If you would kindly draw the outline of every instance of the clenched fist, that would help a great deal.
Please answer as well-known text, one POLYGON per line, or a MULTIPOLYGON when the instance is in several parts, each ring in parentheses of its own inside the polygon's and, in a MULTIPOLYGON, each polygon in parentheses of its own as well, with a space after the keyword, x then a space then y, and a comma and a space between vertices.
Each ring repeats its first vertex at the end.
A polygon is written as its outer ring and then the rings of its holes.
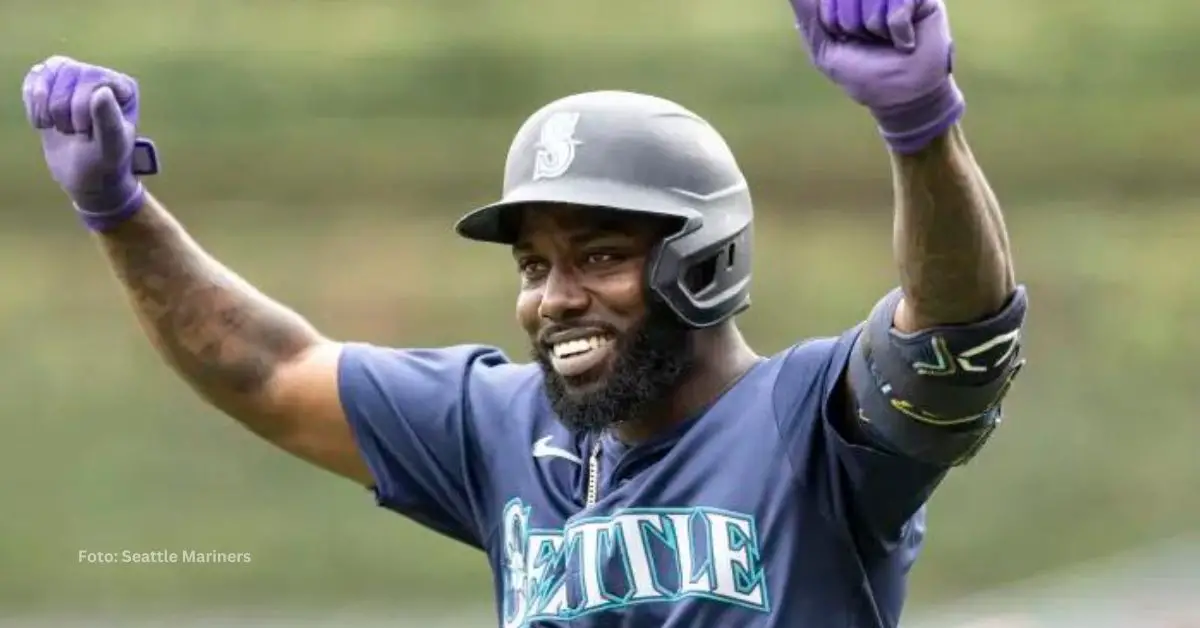
POLYGON ((964 100, 952 77, 953 42, 945 6, 941 0, 790 0, 796 21, 814 65, 857 102, 870 110, 878 122, 885 139, 896 152, 915 152, 945 132, 962 117, 965 109, 964 100))
POLYGON ((40 132, 45 160, 52 176, 72 201, 84 222, 93 229, 105 229, 122 221, 135 213, 144 201, 145 191, 137 176, 157 174, 158 168, 154 146, 149 140, 137 138, 138 86, 134 79, 116 71, 55 55, 32 67, 25 78, 22 91, 27 116, 31 125, 40 132))

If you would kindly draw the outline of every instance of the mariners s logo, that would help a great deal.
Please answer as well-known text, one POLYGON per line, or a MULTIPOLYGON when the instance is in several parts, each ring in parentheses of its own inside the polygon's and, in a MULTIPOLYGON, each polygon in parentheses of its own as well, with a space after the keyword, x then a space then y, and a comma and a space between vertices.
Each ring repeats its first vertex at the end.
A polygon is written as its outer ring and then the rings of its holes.
POLYGON ((577 146, 582 143, 574 137, 581 114, 566 112, 557 112, 550 115, 542 126, 536 152, 533 176, 534 180, 557 178, 566 173, 575 159, 577 146))

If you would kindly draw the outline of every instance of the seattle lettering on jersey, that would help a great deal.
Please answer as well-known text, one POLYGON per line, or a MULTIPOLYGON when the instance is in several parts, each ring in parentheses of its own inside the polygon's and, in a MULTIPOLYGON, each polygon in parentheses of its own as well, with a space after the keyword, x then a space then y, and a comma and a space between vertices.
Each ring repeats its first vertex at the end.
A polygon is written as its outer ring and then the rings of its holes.
POLYGON ((705 599, 764 613, 770 612, 757 529, 753 516, 708 508, 638 508, 619 511, 609 516, 571 520, 560 531, 530 528, 531 508, 519 498, 508 501, 502 513, 504 586, 503 627, 520 628, 537 619, 570 619, 597 612, 650 602, 671 603, 687 599, 705 599))

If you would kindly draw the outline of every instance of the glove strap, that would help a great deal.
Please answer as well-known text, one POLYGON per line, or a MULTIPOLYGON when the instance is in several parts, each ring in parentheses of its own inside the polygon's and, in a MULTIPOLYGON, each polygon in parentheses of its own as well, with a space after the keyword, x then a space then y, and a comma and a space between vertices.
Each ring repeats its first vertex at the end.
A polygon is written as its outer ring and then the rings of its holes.
POLYGON ((103 232, 113 229, 131 218, 140 210, 144 203, 146 194, 146 190, 140 181, 134 180, 134 187, 123 202, 118 205, 116 209, 102 212, 85 210, 75 203, 75 210, 80 219, 87 228, 95 232, 103 232))
POLYGON ((114 228, 133 217, 144 205, 146 194, 145 186, 135 177, 156 175, 161 170, 154 142, 146 138, 138 138, 135 143, 131 161, 131 172, 128 178, 112 188, 121 200, 115 204, 115 209, 98 211, 82 208, 77 200, 74 204, 76 213, 87 228, 95 232, 104 232, 114 228))
POLYGON ((937 89, 909 103, 873 110, 881 134, 893 151, 904 154, 916 153, 945 133, 962 118, 965 112, 965 101, 952 76, 939 85, 937 89))

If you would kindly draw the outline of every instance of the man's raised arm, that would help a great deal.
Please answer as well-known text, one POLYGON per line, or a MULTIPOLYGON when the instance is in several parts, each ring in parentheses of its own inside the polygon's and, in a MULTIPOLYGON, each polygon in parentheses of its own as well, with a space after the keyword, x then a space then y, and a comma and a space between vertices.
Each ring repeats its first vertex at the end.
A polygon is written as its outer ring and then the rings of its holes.
POLYGON ((338 399, 337 364, 341 346, 322 337, 304 318, 265 296, 205 252, 155 199, 147 195, 139 212, 109 229, 99 230, 97 236, 150 341, 171 366, 202 397, 258 435, 305 460, 366 485, 372 480, 360 457, 338 399))
POLYGON ((152 142, 137 139, 138 86, 131 76, 57 55, 31 68, 21 88, 29 124, 39 131, 45 160, 53 178, 70 198, 81 221, 96 234, 148 335, 168 363, 203 397, 259 435, 309 462, 368 485, 372 482, 340 401, 339 365, 342 346, 324 339, 302 317, 265 297, 203 251, 165 209, 147 193, 137 176, 157 173, 157 159, 152 142))
POLYGON ((902 287, 888 294, 873 308, 846 366, 846 435, 939 468, 961 464, 973 456, 999 421, 999 406, 1021 365, 1018 348, 1026 307, 1024 291, 1016 285, 1005 228, 998 205, 958 126, 966 108, 964 98, 952 75, 954 46, 948 15, 943 0, 894 0, 883 5, 865 0, 790 0, 813 63, 856 102, 868 109, 892 154, 896 197, 894 243, 902 287))
POLYGON ((895 197, 894 250, 902 286, 886 295, 870 313, 847 367, 847 435, 940 468, 963 464, 976 454, 1000 422, 1000 405, 1024 363, 1019 347, 1027 306, 1025 290, 1016 283, 1005 225, 998 202, 972 156, 961 129, 956 124, 915 150, 893 151, 895 197))
POLYGON ((954 44, 944 0, 789 0, 813 64, 870 114, 892 155, 895 193, 894 248, 902 284, 877 303, 864 324, 844 334, 832 355, 826 425, 838 471, 829 475, 847 499, 842 513, 866 548, 887 553, 905 545, 900 540, 913 530, 909 524, 950 468, 973 458, 1000 422, 1000 406, 1023 363, 1019 346, 1027 305, 1024 289, 1017 285, 1000 208, 959 127, 966 102, 952 75, 954 44))

